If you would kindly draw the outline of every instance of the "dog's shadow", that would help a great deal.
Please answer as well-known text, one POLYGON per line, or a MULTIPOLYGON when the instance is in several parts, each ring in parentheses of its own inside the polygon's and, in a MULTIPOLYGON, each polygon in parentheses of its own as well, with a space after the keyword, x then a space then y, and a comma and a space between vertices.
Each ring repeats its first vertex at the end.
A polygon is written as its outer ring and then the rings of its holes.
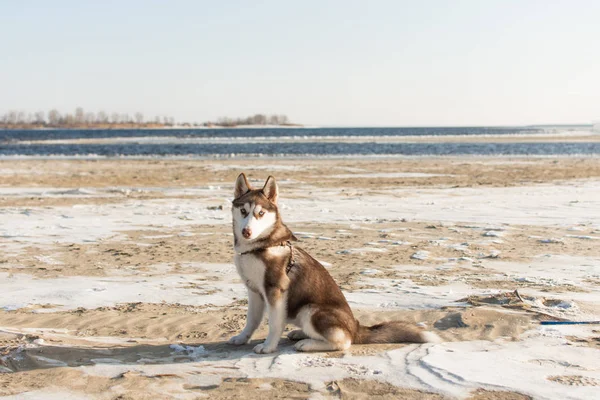
POLYGON ((54 346, 50 345, 28 346, 15 349, 0 358, 0 372, 17 372, 62 367, 72 367, 91 366, 100 364, 137 366, 199 362, 211 362, 233 360, 240 360, 244 358, 262 358, 284 353, 295 353, 292 340, 282 339, 279 345, 277 353, 269 354, 256 354, 252 349, 263 340, 255 340, 245 345, 238 346, 229 344, 225 341, 199 343, 171 344, 136 344, 129 346, 100 347, 80 346, 54 346))

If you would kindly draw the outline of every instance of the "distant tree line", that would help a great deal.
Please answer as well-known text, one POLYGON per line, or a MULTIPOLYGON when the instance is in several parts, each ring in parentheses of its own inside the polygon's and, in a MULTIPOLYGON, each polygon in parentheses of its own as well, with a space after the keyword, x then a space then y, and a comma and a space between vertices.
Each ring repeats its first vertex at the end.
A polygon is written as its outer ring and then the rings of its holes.
POLYGON ((173 117, 163 116, 157 116, 151 120, 146 120, 141 112, 137 112, 132 115, 127 113, 108 113, 104 111, 94 112, 87 112, 81 107, 77 107, 73 113, 67 113, 61 114, 58 110, 54 109, 47 112, 40 111, 33 113, 27 113, 20 111, 10 111, 0 116, 0 126, 7 127, 65 127, 69 128, 86 127, 127 126, 170 126, 175 125, 175 121, 173 117))
POLYGON ((77 107, 73 113, 61 113, 55 109, 46 112, 40 111, 33 113, 26 113, 22 111, 10 111, 0 116, 0 128, 18 128, 22 129, 35 128, 117 128, 170 127, 174 126, 199 127, 233 127, 241 125, 292 125, 286 115, 274 115, 258 114, 244 118, 235 118, 223 117, 214 122, 195 123, 183 122, 176 123, 174 117, 164 116, 157 116, 152 119, 146 119, 141 112, 137 112, 132 115, 127 113, 108 113, 104 111, 94 112, 85 111, 82 107, 77 107))
POLYGON ((244 118, 236 118, 222 117, 218 119, 215 123, 210 122, 204 123, 206 124, 219 126, 230 127, 242 125, 291 125, 289 118, 285 115, 274 115, 257 114, 244 118))

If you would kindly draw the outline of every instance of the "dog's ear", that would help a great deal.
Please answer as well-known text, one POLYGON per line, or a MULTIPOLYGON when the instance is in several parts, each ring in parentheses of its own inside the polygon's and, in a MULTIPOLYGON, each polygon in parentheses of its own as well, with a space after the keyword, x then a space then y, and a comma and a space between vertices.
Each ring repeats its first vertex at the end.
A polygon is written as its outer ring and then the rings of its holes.
POLYGON ((244 173, 241 173, 237 178, 236 180, 234 192, 234 198, 237 198, 236 199, 240 197, 252 189, 244 173))
POLYGON ((272 203, 277 204, 278 194, 278 189, 277 185, 273 176, 269 176, 266 181, 262 191, 265 195, 272 203))

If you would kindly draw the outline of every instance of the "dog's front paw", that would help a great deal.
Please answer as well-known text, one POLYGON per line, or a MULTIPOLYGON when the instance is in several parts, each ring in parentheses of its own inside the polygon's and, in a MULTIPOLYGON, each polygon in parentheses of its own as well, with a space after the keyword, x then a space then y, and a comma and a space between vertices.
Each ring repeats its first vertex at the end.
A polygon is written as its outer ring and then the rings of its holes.
POLYGON ((272 353, 276 350, 276 346, 270 346, 264 343, 266 343, 267 342, 256 345, 253 349, 255 353, 260 354, 265 354, 272 353))
POLYGON ((240 334, 235 336, 229 339, 228 344, 237 345, 242 345, 248 343, 248 342, 250 338, 246 335, 242 333, 240 334))

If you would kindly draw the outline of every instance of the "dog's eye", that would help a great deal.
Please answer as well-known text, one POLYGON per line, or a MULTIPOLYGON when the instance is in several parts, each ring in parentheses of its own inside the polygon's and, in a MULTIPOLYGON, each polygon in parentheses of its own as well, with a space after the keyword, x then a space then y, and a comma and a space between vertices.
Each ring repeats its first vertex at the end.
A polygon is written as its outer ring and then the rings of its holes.
POLYGON ((240 211, 242 215, 242 216, 246 216, 247 215, 247 211, 246 210, 242 208, 241 210, 240 208, 240 211))
POLYGON ((264 216, 265 212, 263 211, 261 211, 257 214, 261 217, 264 216))

